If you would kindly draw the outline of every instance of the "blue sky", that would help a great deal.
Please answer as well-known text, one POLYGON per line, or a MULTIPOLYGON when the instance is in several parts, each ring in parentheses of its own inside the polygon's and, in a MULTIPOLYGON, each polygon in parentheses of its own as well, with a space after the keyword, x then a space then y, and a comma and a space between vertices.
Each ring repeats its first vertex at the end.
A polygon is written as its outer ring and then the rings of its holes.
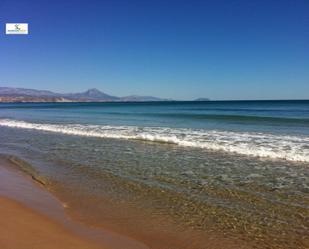
POLYGON ((2 0, 0 4, 0 86, 6 86, 45 89, 61 92, 76 92, 95 87, 109 94, 121 96, 133 94, 169 97, 176 99, 190 99, 200 97, 208 97, 212 99, 309 99, 309 0, 258 0, 174 1, 170 0, 160 1, 133 0, 121 1, 115 0, 105 1, 77 0, 73 1, 21 0, 10 1, 2 0), (5 35, 5 26, 7 22, 28 22, 30 35, 5 35))

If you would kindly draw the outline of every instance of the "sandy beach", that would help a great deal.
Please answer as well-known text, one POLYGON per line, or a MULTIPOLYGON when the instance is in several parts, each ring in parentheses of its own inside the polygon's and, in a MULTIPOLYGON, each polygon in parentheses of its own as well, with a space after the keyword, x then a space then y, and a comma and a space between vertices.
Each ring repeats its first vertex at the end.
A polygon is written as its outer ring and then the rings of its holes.
POLYGON ((99 246, 92 242, 83 239, 65 228, 60 224, 45 216, 34 211, 20 203, 8 198, 0 197, 0 247, 4 249, 16 249, 20 248, 27 249, 50 249, 55 248, 64 249, 91 249, 106 248, 108 247, 99 246))
MULTIPOLYGON (((53 248, 66 249, 126 249, 146 249, 151 248, 138 240, 107 230, 100 228, 90 227, 77 221, 66 214, 66 204, 62 203, 48 191, 48 188, 39 181, 22 171, 10 160, 4 156, 0 156, 0 249, 49 249, 53 248)), ((207 248, 223 248, 227 245, 231 248, 240 248, 244 249, 251 248, 244 244, 226 239, 219 240, 210 238, 204 241, 207 241, 207 248)), ((165 248, 166 238, 169 237, 169 243, 174 246, 177 245, 181 247, 182 241, 162 232, 162 234, 159 233, 155 235, 162 238, 162 242, 154 237, 149 239, 150 244, 156 244, 160 247, 165 248)), ((189 241, 185 248, 190 248, 190 243, 189 241)))
POLYGON ((244 0, 200 1, 97 1, 1 1, 0 65, 0 249, 261 249, 309 249, 309 8, 309 0, 291 1, 248 1, 244 0))
POLYGON ((41 241, 50 241, 60 231, 64 238, 56 242, 66 241, 78 248, 74 243, 111 249, 210 249, 233 248, 241 249, 258 248, 303 249, 308 248, 308 185, 309 137, 308 118, 302 118, 302 110, 307 110, 309 102, 271 101, 236 102, 174 103, 133 103, 23 104, 2 105, 0 123, 0 195, 10 208, 2 212, 2 227, 7 227, 6 231, 14 236, 9 240, 4 234, 1 242, 14 248, 26 247, 13 244, 24 240, 17 230, 30 232, 27 241, 31 248, 41 241), (30 210, 38 222, 19 223, 30 210), (31 226, 52 229, 46 231, 39 229, 42 235, 34 236, 31 226), (271 117, 260 117, 260 110, 271 113, 271 117), (299 114, 299 119, 291 118, 291 111, 299 114), (21 217, 6 212, 16 210, 21 217), (240 109, 245 111, 241 117, 236 115, 240 109), (231 116, 226 120, 225 113, 227 109, 231 116))
POLYGON ((87 227, 68 218, 65 213, 64 206, 48 192, 45 188, 35 181, 29 176, 15 169, 13 164, 1 157, 0 162, 0 249, 47 249, 51 248, 68 249, 72 248, 77 249, 114 249, 129 248, 144 249, 148 248, 140 243, 130 239, 111 232, 87 227))

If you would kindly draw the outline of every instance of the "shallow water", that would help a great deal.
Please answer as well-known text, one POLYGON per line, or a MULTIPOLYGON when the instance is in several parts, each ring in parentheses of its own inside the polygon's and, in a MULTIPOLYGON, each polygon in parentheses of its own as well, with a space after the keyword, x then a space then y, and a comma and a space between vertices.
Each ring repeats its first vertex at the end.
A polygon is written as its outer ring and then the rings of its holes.
MULTIPOLYGON (((308 167, 309 143, 307 118, 308 112, 308 102, 289 104, 285 103, 270 105, 251 103, 244 116, 252 114, 261 116, 272 113, 275 120, 260 121, 259 118, 242 118, 236 121, 230 118, 204 119, 191 118, 191 121, 167 116, 157 120, 144 115, 128 114, 129 118, 121 118, 128 109, 133 113, 142 108, 156 113, 174 109, 185 109, 187 113, 192 109, 207 109, 209 104, 186 104, 176 107, 169 103, 164 109, 160 104, 149 104, 141 107, 137 104, 124 105, 122 109, 116 104, 106 104, 73 106, 43 105, 15 105, 0 108, 0 153, 16 156, 21 167, 26 165, 30 174, 37 174, 45 180, 52 191, 63 201, 67 203, 69 214, 89 224, 97 226, 105 226, 140 240, 154 248, 180 249, 185 248, 196 249, 229 247, 242 248, 306 248, 308 243, 309 191, 309 171, 308 167), (110 114, 115 107, 122 115, 110 114), (216 130, 210 128, 217 123, 216 130)), ((232 110, 230 106, 211 108, 226 112, 242 112, 246 105, 242 103, 232 110)))

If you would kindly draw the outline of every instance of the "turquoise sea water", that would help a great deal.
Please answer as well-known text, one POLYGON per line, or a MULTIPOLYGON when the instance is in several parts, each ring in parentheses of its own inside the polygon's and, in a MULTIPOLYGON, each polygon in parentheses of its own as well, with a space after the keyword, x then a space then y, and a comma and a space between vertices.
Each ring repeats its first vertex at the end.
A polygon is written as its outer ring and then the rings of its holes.
POLYGON ((308 134, 309 114, 309 101, 218 101, 196 102, 157 102, 135 103, 37 103, 1 104, 1 117, 23 120, 31 122, 54 123, 70 123, 85 124, 108 125, 130 125, 142 127, 146 126, 150 126, 178 128, 193 128, 261 132, 265 131, 274 132, 279 131, 289 133, 293 133, 308 134))
POLYGON ((209 101, 205 102, 102 103, 36 103, 0 104, 0 153, 13 156, 23 167, 26 163, 36 172, 47 179, 51 188, 60 199, 68 203, 70 211, 86 222, 100 224, 106 223, 106 217, 102 213, 109 213, 113 229, 122 231, 151 244, 147 238, 161 230, 168 234, 174 231, 173 237, 187 229, 198 230, 200 245, 193 235, 188 238, 193 244, 181 247, 168 244, 152 248, 178 248, 203 249, 203 234, 221 233, 230 238, 238 238, 256 248, 306 248, 308 229, 307 223, 309 199, 309 101, 209 101), (123 231, 125 224, 129 224, 133 216, 135 228, 123 231), (165 218, 175 225, 178 229, 170 228, 164 223, 165 218), (132 207, 132 212, 127 213, 120 208, 124 205, 132 207), (150 226, 160 216, 163 221, 150 226), (108 212, 106 200, 112 200, 108 212), (119 212, 122 219, 127 222, 119 222, 119 212), (111 210, 121 210, 113 215, 111 210), (139 210, 147 210, 144 215, 139 210))

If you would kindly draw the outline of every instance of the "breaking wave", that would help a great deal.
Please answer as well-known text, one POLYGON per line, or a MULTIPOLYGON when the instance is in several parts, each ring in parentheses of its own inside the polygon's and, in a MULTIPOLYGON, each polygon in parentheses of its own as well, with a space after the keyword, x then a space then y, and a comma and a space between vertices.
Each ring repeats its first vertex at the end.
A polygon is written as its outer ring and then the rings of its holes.
POLYGON ((14 128, 31 129, 50 132, 89 137, 135 140, 140 140, 175 144, 181 146, 201 148, 212 150, 218 150, 230 153, 236 153, 249 156, 262 157, 267 157, 273 159, 281 159, 293 161, 309 162, 309 136, 300 136, 278 135, 262 133, 221 131, 196 129, 157 127, 118 126, 99 125, 63 124, 44 124, 27 122, 8 119, 0 119, 0 126, 10 127, 14 128))

